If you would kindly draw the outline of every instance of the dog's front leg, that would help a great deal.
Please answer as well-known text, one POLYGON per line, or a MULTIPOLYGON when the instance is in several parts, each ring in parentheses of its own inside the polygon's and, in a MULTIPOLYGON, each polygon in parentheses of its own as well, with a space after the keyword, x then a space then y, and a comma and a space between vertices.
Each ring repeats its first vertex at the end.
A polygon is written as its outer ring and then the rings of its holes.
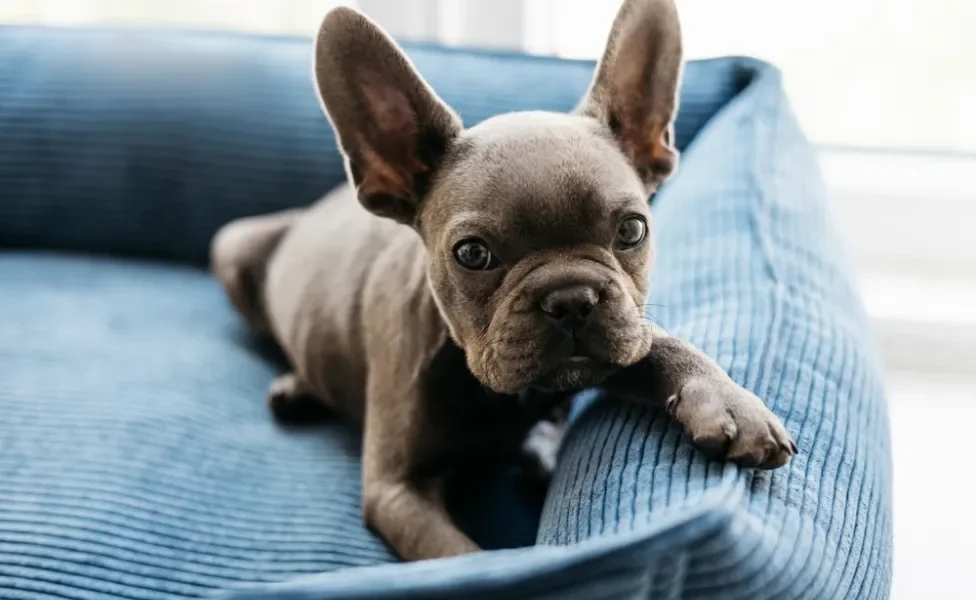
POLYGON ((454 556, 479 550, 478 546, 457 527, 446 509, 443 497, 443 478, 435 476, 421 478, 416 475, 415 463, 419 446, 428 441, 420 431, 419 414, 410 408, 419 406, 419 390, 392 390, 390 385, 371 386, 365 423, 363 449, 363 517, 368 526, 386 540, 403 560, 412 561, 454 556), (388 394, 380 398, 376 394, 388 394))
POLYGON ((438 480, 419 483, 380 476, 374 479, 364 479, 364 517, 368 526, 384 538, 403 560, 412 561, 455 556, 479 550, 478 546, 459 530, 445 509, 442 494, 442 482, 438 480))
POLYGON ((796 447, 779 418, 770 411, 758 397, 736 384, 716 362, 690 344, 656 331, 649 353, 641 360, 610 378, 605 386, 609 392, 624 399, 663 407, 683 425, 695 444, 712 458, 731 460, 749 467, 776 468, 785 464, 796 451, 796 447))

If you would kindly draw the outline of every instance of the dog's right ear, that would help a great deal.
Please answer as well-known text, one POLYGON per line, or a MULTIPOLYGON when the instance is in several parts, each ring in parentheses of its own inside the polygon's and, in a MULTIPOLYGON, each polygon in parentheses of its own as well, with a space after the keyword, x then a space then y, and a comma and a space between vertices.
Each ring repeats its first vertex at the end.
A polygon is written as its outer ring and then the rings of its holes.
POLYGON ((674 0, 624 0, 614 21, 604 53, 598 64, 594 79, 576 112, 595 118, 606 126, 650 190, 670 176, 677 164, 678 153, 674 145, 673 127, 678 105, 678 93, 682 64, 682 44, 679 20, 674 0))
POLYGON ((429 87, 397 45, 378 25, 353 9, 337 7, 328 13, 321 24, 315 44, 314 73, 320 99, 337 135, 340 147, 346 158, 349 176, 356 187, 360 202, 371 212, 407 224, 413 224, 429 178, 462 128, 461 120, 429 87))

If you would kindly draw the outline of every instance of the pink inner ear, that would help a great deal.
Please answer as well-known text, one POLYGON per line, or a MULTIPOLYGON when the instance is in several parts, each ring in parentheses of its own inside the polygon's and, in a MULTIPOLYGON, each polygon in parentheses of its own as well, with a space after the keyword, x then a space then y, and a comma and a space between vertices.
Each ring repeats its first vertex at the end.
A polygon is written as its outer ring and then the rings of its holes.
POLYGON ((373 70, 365 67, 360 69, 357 74, 366 107, 370 114, 370 121, 376 128, 378 135, 389 138, 414 139, 419 129, 417 115, 411 102, 406 94, 373 70))
POLYGON ((618 138, 621 148, 645 178, 654 174, 669 175, 674 165, 674 154, 667 139, 668 123, 653 115, 644 103, 648 100, 633 87, 617 94, 614 109, 619 125, 618 138))
POLYGON ((409 197, 413 190, 415 175, 429 170, 416 153, 419 128, 418 116, 408 95, 370 68, 360 68, 357 74, 365 109, 368 113, 367 128, 356 134, 363 171, 362 192, 369 194, 387 194, 399 197, 409 197))
POLYGON ((614 58, 611 74, 612 90, 610 95, 620 127, 619 136, 621 147, 638 168, 667 176, 674 167, 674 155, 667 138, 670 114, 655 114, 655 106, 659 104, 655 94, 668 93, 665 89, 652 89, 668 82, 659 82, 654 74, 655 65, 652 50, 647 44, 647 37, 654 32, 631 32, 622 36, 622 42, 614 58))
POLYGON ((378 195, 388 195, 398 197, 408 197, 412 188, 413 180, 413 174, 401 170, 387 160, 373 148, 363 135, 356 133, 362 179, 359 183, 359 189, 361 193, 369 196, 378 195))

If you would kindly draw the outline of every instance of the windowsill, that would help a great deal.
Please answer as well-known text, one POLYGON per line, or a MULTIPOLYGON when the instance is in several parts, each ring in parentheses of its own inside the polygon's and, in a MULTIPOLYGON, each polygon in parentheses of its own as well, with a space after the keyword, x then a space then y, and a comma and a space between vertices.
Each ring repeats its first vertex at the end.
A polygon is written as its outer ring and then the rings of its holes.
POLYGON ((831 209, 854 259, 867 312, 872 319, 890 369, 925 372, 972 373, 976 358, 976 237, 970 230, 976 211, 976 156, 963 156, 835 150, 821 150, 821 165, 830 194, 831 209))

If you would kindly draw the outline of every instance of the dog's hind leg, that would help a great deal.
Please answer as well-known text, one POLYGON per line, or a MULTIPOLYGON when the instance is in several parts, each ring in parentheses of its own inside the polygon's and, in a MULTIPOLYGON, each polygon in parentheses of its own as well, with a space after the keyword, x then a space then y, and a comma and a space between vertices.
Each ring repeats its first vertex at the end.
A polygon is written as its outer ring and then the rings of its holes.
POLYGON ((269 260, 284 235, 299 216, 303 213, 305 209, 293 209, 268 215, 238 219, 222 227, 213 238, 210 249, 210 268, 223 287, 230 301, 255 331, 264 334, 270 334, 270 325, 264 309, 263 288, 266 269, 269 260))

